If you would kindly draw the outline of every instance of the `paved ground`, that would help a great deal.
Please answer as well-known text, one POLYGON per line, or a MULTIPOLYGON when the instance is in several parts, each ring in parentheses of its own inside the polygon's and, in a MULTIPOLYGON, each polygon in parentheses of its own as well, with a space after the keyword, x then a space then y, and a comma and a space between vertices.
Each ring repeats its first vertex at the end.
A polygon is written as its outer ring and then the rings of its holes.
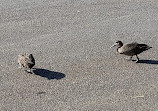
POLYGON ((158 111, 158 28, 158 1, 154 0, 71 0, 6 0, 1 0, 0 9, 0 66, 0 110, 3 111, 72 111, 158 111), (116 54, 116 49, 110 49, 110 46, 117 40, 121 40, 125 43, 132 41, 136 41, 140 43, 146 43, 154 48, 139 55, 143 63, 138 63, 138 64, 124 60, 125 56, 116 54), (32 53, 36 59, 36 64, 34 74, 29 74, 18 68, 17 61, 17 55, 25 52, 32 53))

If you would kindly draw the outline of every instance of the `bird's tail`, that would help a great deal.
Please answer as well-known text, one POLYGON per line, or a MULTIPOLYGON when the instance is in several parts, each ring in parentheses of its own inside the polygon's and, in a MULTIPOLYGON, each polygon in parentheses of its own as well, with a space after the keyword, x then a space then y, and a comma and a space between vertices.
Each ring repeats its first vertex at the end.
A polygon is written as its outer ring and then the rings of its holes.
POLYGON ((139 44, 139 48, 144 51, 149 49, 153 47, 151 47, 145 44, 139 44))

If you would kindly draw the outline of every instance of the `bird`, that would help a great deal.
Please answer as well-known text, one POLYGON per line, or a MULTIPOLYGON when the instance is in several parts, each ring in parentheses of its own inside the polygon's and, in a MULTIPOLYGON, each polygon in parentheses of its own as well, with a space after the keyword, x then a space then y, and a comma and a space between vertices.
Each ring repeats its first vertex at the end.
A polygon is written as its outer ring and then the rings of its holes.
POLYGON ((35 64, 35 60, 32 54, 30 54, 24 53, 26 54, 22 54, 18 55, 18 60, 19 68, 20 68, 24 67, 25 69, 25 71, 28 71, 26 72, 31 73, 32 66, 33 67, 35 64))
POLYGON ((138 54, 142 53, 142 52, 147 50, 151 48, 153 47, 151 47, 146 44, 140 44, 136 42, 134 42, 128 43, 124 45, 122 42, 123 41, 116 41, 116 43, 111 47, 113 47, 117 46, 117 51, 119 54, 123 54, 131 57, 130 58, 129 60, 132 60, 132 57, 135 55, 137 59, 136 62, 137 63, 138 63, 140 59, 139 60, 138 54))

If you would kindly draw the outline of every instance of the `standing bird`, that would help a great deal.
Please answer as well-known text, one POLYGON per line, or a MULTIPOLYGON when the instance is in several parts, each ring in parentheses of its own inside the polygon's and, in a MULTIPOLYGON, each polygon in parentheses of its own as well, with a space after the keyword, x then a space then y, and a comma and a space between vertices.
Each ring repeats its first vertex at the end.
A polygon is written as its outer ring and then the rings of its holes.
POLYGON ((27 72, 31 73, 31 69, 35 64, 35 60, 32 54, 22 54, 18 56, 18 60, 19 68, 20 68, 24 67, 27 72))
POLYGON ((142 52, 147 50, 151 48, 153 48, 145 44, 139 44, 136 42, 129 43, 124 45, 123 44, 121 41, 117 41, 116 44, 115 44, 111 47, 117 46, 117 49, 118 53, 123 54, 129 56, 131 56, 129 60, 132 60, 132 58, 135 54, 137 59, 136 63, 139 62, 138 54, 142 53, 142 52))

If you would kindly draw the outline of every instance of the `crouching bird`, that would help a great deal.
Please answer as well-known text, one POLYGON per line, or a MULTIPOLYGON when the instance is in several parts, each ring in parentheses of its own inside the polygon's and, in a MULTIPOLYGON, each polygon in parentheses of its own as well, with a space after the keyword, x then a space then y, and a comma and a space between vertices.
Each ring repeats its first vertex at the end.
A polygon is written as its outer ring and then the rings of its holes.
POLYGON ((19 68, 25 67, 24 68, 26 69, 24 70, 28 72, 31 73, 31 69, 35 64, 35 60, 32 54, 28 54, 27 53, 19 55, 18 56, 18 60, 19 68))
POLYGON ((151 48, 153 48, 145 44, 139 44, 136 42, 129 43, 124 45, 123 44, 121 41, 117 41, 112 47, 117 46, 117 49, 118 53, 123 54, 131 57, 130 58, 129 60, 132 60, 132 57, 135 55, 137 59, 136 62, 137 64, 139 61, 139 59, 138 54, 142 53, 142 52, 147 50, 151 48))

